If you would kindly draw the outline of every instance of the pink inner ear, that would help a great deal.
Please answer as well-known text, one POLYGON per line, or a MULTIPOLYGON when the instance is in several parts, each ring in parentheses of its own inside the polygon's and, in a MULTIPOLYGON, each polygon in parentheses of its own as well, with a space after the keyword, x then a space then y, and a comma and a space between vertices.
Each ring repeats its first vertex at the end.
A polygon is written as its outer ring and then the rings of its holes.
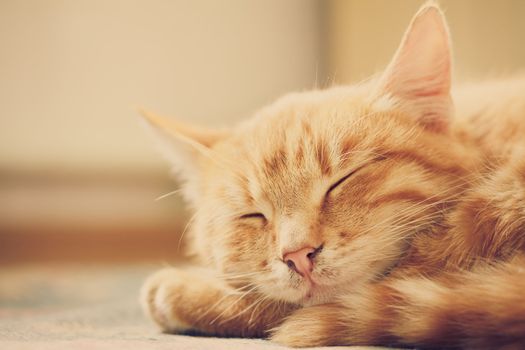
POLYGON ((451 105, 449 96, 451 79, 451 57, 448 30, 441 11, 434 5, 423 7, 414 17, 393 59, 387 68, 383 77, 382 84, 384 90, 391 94, 409 102, 417 113, 420 120, 426 124, 446 124, 451 105))

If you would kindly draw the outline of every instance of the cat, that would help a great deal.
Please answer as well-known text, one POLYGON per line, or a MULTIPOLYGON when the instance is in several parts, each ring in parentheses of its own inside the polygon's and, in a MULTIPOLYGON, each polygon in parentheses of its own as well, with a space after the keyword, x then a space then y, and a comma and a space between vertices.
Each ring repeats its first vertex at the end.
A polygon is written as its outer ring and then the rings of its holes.
POLYGON ((200 262, 195 268, 166 268, 150 276, 141 290, 141 301, 146 312, 165 332, 197 332, 222 336, 267 337, 276 342, 295 347, 335 345, 380 345, 485 349, 525 348, 525 76, 459 87, 451 94, 451 49, 447 25, 437 3, 425 3, 412 20, 392 60, 382 74, 357 85, 290 94, 258 112, 256 116, 228 130, 209 130, 173 121, 144 111, 145 120, 161 142, 166 155, 182 180, 184 196, 195 212, 189 234, 191 252, 200 262))

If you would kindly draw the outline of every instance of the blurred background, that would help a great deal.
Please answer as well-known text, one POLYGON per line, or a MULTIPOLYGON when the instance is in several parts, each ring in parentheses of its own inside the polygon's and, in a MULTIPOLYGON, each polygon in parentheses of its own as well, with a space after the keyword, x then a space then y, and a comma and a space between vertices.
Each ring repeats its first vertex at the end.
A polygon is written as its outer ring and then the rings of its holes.
MULTIPOLYGON (((418 0, 189 0, 0 0, 0 267, 31 263, 59 262, 106 263, 174 261, 180 258, 179 237, 185 226, 187 214, 179 196, 175 195, 156 201, 158 197, 177 188, 177 183, 170 178, 168 168, 137 120, 136 107, 141 106, 165 115, 210 126, 226 126, 248 117, 259 108, 287 92, 358 81, 383 68, 393 53, 411 17, 424 1, 418 0)), ((454 44, 456 81, 510 74, 525 67, 525 0, 441 0, 441 4, 449 21, 454 44)))
MULTIPOLYGON (((383 68, 393 54, 410 19, 424 1, 418 0, 0 0, 0 349, 143 348, 180 348, 180 338, 159 334, 143 317, 137 302, 137 293, 145 276, 167 263, 183 263, 180 238, 189 216, 179 195, 157 198, 179 187, 136 116, 138 105, 164 115, 209 126, 227 126, 245 118, 284 93, 358 81, 383 68)), ((525 0, 441 0, 453 35, 456 80, 470 80, 511 74, 525 67, 525 0)), ((203 349, 202 340, 197 339, 194 348, 203 349)))

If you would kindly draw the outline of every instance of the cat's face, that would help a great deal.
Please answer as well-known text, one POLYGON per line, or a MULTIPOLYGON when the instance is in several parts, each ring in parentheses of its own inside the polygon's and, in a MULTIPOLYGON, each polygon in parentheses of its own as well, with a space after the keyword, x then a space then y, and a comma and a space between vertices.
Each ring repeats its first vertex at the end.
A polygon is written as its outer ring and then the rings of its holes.
POLYGON ((230 274, 245 274, 263 293, 276 299, 300 303, 316 303, 326 301, 338 293, 383 274, 400 258, 413 232, 423 230, 439 219, 441 207, 437 204, 451 194, 455 176, 464 170, 450 159, 449 145, 443 142, 446 136, 417 127, 408 116, 399 111, 387 100, 367 101, 364 87, 311 93, 291 96, 262 112, 258 119, 235 130, 231 136, 216 145, 212 162, 206 162, 201 199, 196 220, 196 244, 201 256, 208 258, 224 272, 230 274), (312 259, 313 269, 308 279, 289 268, 282 257, 288 251, 294 251, 306 246, 320 248, 312 259))
MULTIPOLYGON (((172 158, 186 178, 186 194, 196 209, 196 216, 192 221, 193 249, 200 258, 236 281, 249 282, 251 287, 270 298, 301 304, 325 303, 341 292, 356 288, 360 284, 383 275, 399 260, 414 234, 425 230, 439 221, 444 201, 459 190, 458 180, 470 165, 462 148, 452 142, 447 127, 449 104, 449 59, 448 40, 440 12, 432 8, 417 15, 391 65, 379 80, 356 86, 290 95, 263 110, 251 120, 227 132, 214 134, 175 124, 170 132, 176 140, 169 147, 176 149, 172 158), (288 253, 299 251, 306 247, 311 254, 303 257, 308 264, 308 274, 287 262, 288 253)), ((151 116, 151 123, 166 129, 165 122, 151 116)))

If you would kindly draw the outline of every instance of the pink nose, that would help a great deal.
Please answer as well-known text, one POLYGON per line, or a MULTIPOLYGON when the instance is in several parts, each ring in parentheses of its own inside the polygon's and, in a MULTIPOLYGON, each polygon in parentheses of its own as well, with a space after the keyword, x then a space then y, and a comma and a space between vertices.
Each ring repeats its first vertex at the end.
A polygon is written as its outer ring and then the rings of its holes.
POLYGON ((296 251, 284 254, 283 259, 290 269, 294 270, 304 277, 309 276, 313 268, 313 264, 312 260, 316 251, 316 249, 312 247, 306 247, 296 251))

